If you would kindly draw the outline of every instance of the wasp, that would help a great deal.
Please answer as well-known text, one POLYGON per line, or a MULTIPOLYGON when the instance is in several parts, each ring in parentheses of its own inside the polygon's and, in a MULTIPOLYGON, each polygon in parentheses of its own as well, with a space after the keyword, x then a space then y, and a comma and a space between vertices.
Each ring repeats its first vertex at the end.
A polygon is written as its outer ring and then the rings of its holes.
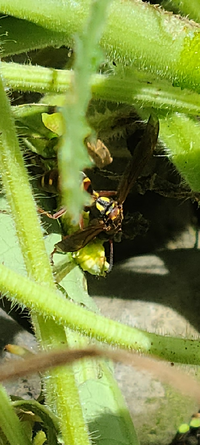
MULTIPOLYGON (((123 213, 123 204, 127 197, 131 189, 141 174, 143 169, 149 161, 152 155, 157 142, 159 130, 159 123, 157 118, 151 114, 141 139, 135 148, 133 154, 131 161, 127 165, 120 182, 117 191, 107 191, 95 192, 92 187, 90 180, 85 175, 83 178, 83 185, 86 191, 92 196, 93 200, 92 204, 83 210, 89 211, 89 219, 87 227, 82 227, 70 235, 64 236, 60 242, 56 243, 51 256, 52 259, 55 252, 75 252, 81 249, 97 237, 105 241, 109 239, 111 247, 111 253, 113 250, 113 240, 120 237, 122 231, 123 213)), ((41 179, 41 187, 49 192, 56 193, 60 190, 60 179, 58 170, 51 170, 43 175, 41 179)), ((54 215, 49 217, 57 218, 67 210, 62 209, 54 215)), ((110 270, 112 268, 112 252, 110 259, 110 270)))

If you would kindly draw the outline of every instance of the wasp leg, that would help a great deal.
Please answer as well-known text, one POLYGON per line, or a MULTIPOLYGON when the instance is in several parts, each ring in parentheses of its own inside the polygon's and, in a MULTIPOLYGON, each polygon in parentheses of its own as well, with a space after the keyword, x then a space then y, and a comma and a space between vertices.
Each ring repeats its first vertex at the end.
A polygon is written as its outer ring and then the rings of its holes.
POLYGON ((50 263, 53 267, 54 265, 53 257, 56 252, 57 252, 57 248, 55 246, 54 248, 50 255, 50 263))
POLYGON ((37 209, 38 213, 39 213, 48 217, 52 219, 58 219, 66 213, 66 208, 64 207, 62 208, 55 213, 54 214, 50 214, 49 212, 42 210, 44 209, 39 208, 37 209))

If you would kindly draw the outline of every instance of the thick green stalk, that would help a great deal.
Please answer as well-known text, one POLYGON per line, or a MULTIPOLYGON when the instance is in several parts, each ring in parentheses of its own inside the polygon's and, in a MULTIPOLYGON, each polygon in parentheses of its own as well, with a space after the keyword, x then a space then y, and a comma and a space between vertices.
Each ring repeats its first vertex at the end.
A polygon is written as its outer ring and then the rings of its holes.
POLYGON ((47 382, 50 377, 52 386, 51 389, 50 397, 46 397, 48 402, 51 396, 54 400, 51 400, 51 407, 54 402, 59 419, 60 427, 65 444, 82 445, 90 445, 91 443, 88 434, 88 428, 83 418, 83 414, 78 391, 73 370, 73 366, 62 366, 49 371, 44 382, 47 382))
POLYGON ((76 2, 57 0, 51 1, 47 3, 45 0, 40 1, 38 0, 29 0, 28 2, 25 0, 4 0, 0 2, 0 12, 20 18, 34 23, 45 28, 58 32, 65 32, 67 37, 76 35, 75 33, 82 31, 84 21, 88 17, 91 0, 79 0, 76 2))
POLYGON ((119 323, 93 313, 65 299, 58 293, 40 285, 25 278, 15 273, 4 266, 0 264, 0 288, 7 297, 18 303, 30 307, 35 313, 42 313, 48 318, 53 318, 59 324, 65 326, 101 341, 127 349, 131 349, 152 354, 167 360, 184 363, 196 364, 200 364, 200 354, 199 341, 158 335, 139 330, 119 323))
POLYGON ((162 80, 144 72, 144 73, 134 70, 134 74, 131 78, 128 76, 121 77, 117 75, 98 75, 92 76, 91 83, 92 94, 94 99, 101 99, 111 101, 126 103, 138 108, 138 110, 145 108, 154 109, 158 112, 164 114, 175 111, 182 113, 199 114, 200 97, 198 93, 172 86, 169 81, 162 80))
MULTIPOLYGON (((128 77, 122 78, 112 75, 104 75, 96 74, 91 77, 91 88, 93 99, 101 99, 109 101, 122 102, 142 108, 153 108, 164 113, 174 111, 196 115, 200 113, 200 97, 198 93, 192 92, 186 89, 182 90, 178 87, 171 86, 169 82, 158 80, 151 76, 144 73, 142 74, 135 70, 135 75, 133 80, 128 77), (148 79, 152 80, 148 84, 148 79)), ((13 63, 2 63, 2 71, 5 81, 6 86, 15 90, 28 91, 26 90, 44 93, 64 93, 70 89, 74 78, 74 71, 62 70, 55 70, 38 66, 30 66, 13 63)), ((20 108, 15 111, 14 117, 23 117, 20 113, 20 108)), ((45 111, 41 104, 41 112, 45 111)), ((36 105, 38 111, 40 107, 36 105)))
POLYGON ((11 407, 11 402, 4 388, 0 384, 0 427, 4 434, 10 445, 31 445, 31 442, 25 432, 21 423, 12 406, 11 407))
POLYGON ((16 229, 18 234, 22 251, 28 274, 36 280, 53 286, 53 279, 47 255, 45 250, 40 223, 37 215, 35 203, 33 199, 31 187, 29 183, 27 171, 26 172, 16 133, 9 103, 6 97, 1 79, 0 80, 0 98, 2 117, 0 121, 0 131, 1 135, 0 144, 0 162, 2 179, 15 222, 16 229), (43 266, 41 269, 41 263, 43 266))
POLYGON ((42 93, 65 93, 71 86, 71 82, 73 78, 73 73, 70 71, 58 70, 35 66, 27 65, 22 65, 10 62, 10 63, 1 62, 1 66, 2 74, 5 80, 5 85, 9 88, 16 90, 27 91, 34 91, 42 93))
MULTIPOLYGON (((116 380, 113 377, 113 365, 102 359, 97 361, 90 361, 90 367, 85 359, 81 361, 81 368, 79 361, 74 363, 73 365, 78 385, 80 389, 80 397, 82 404, 84 415, 89 426, 91 435, 95 427, 91 427, 91 416, 94 424, 96 418, 96 421, 99 436, 101 437, 102 443, 116 442, 116 429, 118 432, 117 438, 120 444, 128 445, 130 444, 139 445, 136 433, 132 422, 131 415, 128 410, 116 380), (107 406, 112 407, 112 417, 105 423, 105 418, 102 422, 99 418, 99 407, 101 407, 101 412, 105 412, 107 410, 107 406), (91 392, 90 383, 92 381, 92 386, 95 397, 95 404, 85 403, 90 397, 91 392)), ((80 342, 80 335, 76 332, 69 331, 70 339, 72 336, 74 343, 74 348, 77 348, 77 338, 79 338, 79 347, 84 348, 88 346, 88 341, 83 335, 80 342)), ((111 413, 111 408, 109 412, 111 413)))
MULTIPOLYGON (((167 79, 175 85, 200 91, 200 28, 194 23, 180 18, 139 0, 122 2, 118 0, 114 0, 109 7, 109 14, 106 28, 100 43, 110 61, 114 61, 117 66, 116 71, 126 72, 127 67, 131 67, 129 74, 133 78, 132 67, 153 73, 158 77, 167 79)), ((15 15, 16 17, 25 19, 44 27, 55 31, 66 32, 66 36, 70 41, 74 34, 82 31, 83 23, 88 12, 90 0, 80 0, 75 2, 56 0, 50 3, 45 1, 37 0, 30 2, 23 0, 0 0, 0 9, 2 13, 15 15)))

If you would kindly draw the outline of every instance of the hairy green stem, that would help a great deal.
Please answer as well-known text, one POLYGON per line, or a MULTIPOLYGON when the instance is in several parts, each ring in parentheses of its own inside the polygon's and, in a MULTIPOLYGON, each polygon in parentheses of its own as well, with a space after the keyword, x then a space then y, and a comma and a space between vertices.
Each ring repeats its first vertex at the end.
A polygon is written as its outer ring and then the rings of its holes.
POLYGON ((44 0, 40 1, 36 0, 37 1, 29 0, 29 3, 25 0, 0 0, 0 10, 2 13, 14 16, 18 18, 32 22, 47 29, 59 32, 65 32, 66 36, 71 36, 71 40, 75 33, 82 31, 83 25, 89 14, 89 9, 91 2, 90 0, 79 0, 76 2, 57 0, 48 3, 44 0))
POLYGON ((1 79, 0 80, 0 99, 2 115, 0 122, 0 131, 1 135, 0 144, 0 157, 1 173, 9 204, 11 208, 15 223, 25 263, 27 268, 28 274, 37 280, 44 283, 53 284, 53 280, 48 258, 46 253, 39 220, 36 211, 36 207, 33 199, 31 187, 28 179, 28 175, 25 169, 21 151, 20 150, 9 103, 6 97, 1 79), (43 264, 43 268, 37 266, 43 264))
MULTIPOLYGON (((118 441, 126 445, 132 444, 139 445, 136 433, 132 421, 131 416, 124 401, 123 397, 116 381, 113 377, 113 364, 101 359, 96 362, 96 367, 92 366, 95 361, 90 361, 90 367, 85 359, 81 361, 81 368, 78 362, 74 362, 73 366, 80 390, 80 398, 82 403, 84 415, 91 429, 91 410, 93 419, 97 416, 97 423, 98 433, 103 443, 116 442, 116 427, 118 431, 118 441), (99 406, 101 406, 101 410, 102 412, 106 410, 108 405, 108 400, 110 401, 109 406, 112 406, 112 414, 105 427, 105 420, 98 419, 99 413, 99 406), (91 393, 89 382, 92 382, 92 386, 95 394, 95 404, 93 405, 85 403, 91 393)), ((70 337, 73 337, 74 343, 74 347, 77 348, 77 336, 79 339, 79 347, 84 348, 88 346, 88 342, 84 336, 81 337, 81 343, 79 334, 68 329, 70 337)))
MULTIPOLYGON (((174 111, 196 115, 200 113, 200 99, 199 94, 188 90, 182 90, 178 87, 173 87, 166 81, 157 80, 152 76, 146 74, 142 74, 135 70, 135 75, 133 80, 128 77, 122 78, 117 76, 96 74, 91 77, 91 90, 94 99, 101 99, 109 101, 124 102, 138 107, 153 108, 164 113, 174 111)), ((5 81, 6 86, 15 90, 30 91, 34 91, 44 93, 64 93, 70 89, 75 75, 72 71, 58 70, 36 66, 21 65, 14 63, 2 63, 2 71, 5 81)), ((15 113, 15 117, 21 117, 19 108, 15 113)), ((46 110, 41 105, 41 112, 46 110)), ((39 105, 36 105, 39 111, 39 105)), ((27 105, 30 109, 31 114, 31 107, 27 105)))
POLYGON ((139 330, 102 317, 84 309, 65 299, 59 294, 49 289, 20 276, 2 265, 0 265, 0 287, 7 297, 22 305, 29 306, 35 313, 43 313, 46 317, 54 319, 57 323, 83 333, 85 335, 91 336, 100 341, 106 342, 113 345, 117 345, 123 348, 136 350, 152 354, 167 360, 184 363, 199 364, 200 358, 199 341, 158 335, 139 330))

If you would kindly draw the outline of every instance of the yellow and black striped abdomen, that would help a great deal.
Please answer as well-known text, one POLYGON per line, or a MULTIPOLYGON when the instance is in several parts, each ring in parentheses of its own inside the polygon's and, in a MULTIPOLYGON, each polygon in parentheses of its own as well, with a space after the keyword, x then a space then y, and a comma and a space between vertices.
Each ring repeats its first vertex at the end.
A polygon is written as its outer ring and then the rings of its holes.
POLYGON ((53 169, 44 173, 40 179, 39 180, 39 187, 43 190, 49 193, 54 194, 58 194, 60 191, 60 178, 59 174, 58 169, 53 169))

